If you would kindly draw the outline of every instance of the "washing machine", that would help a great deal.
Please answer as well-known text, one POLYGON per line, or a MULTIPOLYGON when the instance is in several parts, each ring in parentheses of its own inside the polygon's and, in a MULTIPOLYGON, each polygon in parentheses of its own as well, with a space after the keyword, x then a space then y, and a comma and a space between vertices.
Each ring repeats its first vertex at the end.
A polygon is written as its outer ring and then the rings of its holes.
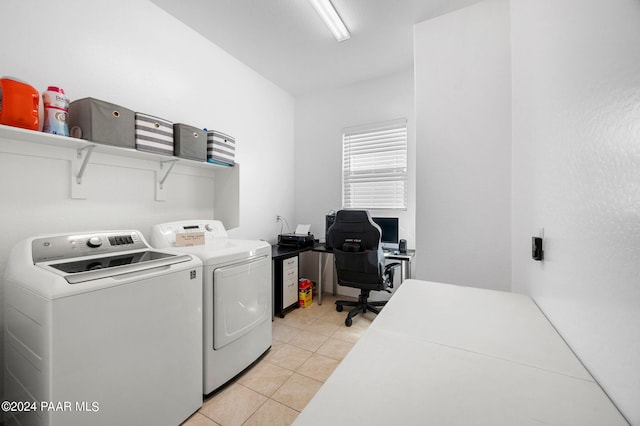
POLYGON ((10 253, 4 279, 5 397, 12 405, 3 405, 8 424, 35 425, 113 425, 135 424, 176 426, 200 408, 202 401, 202 329, 201 262, 197 257, 151 249, 139 231, 125 230, 32 237, 17 244, 10 253))
POLYGON ((192 220, 160 224, 153 226, 150 239, 152 246, 159 248, 170 248, 179 252, 192 254, 199 257, 203 264, 203 393, 208 394, 214 391, 247 368, 271 347, 272 337, 271 319, 272 305, 271 260, 271 245, 265 241, 230 239, 221 221, 213 220, 192 220))

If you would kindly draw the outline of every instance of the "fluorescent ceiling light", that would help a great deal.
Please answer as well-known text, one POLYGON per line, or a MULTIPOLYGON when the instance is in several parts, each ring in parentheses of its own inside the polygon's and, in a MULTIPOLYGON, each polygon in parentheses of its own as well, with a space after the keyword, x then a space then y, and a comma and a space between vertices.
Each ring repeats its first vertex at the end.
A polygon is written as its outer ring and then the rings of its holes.
POLYGON ((348 30, 335 9, 330 0, 308 0, 323 20, 336 39, 339 41, 343 41, 350 38, 350 34, 348 30))

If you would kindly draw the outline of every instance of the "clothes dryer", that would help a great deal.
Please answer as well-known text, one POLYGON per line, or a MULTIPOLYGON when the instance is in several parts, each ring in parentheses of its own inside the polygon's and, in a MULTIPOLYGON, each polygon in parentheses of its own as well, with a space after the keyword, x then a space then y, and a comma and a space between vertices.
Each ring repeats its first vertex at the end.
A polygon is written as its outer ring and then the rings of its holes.
POLYGON ((11 252, 5 274, 4 304, 5 326, 5 399, 21 405, 5 411, 20 425, 106 425, 145 424, 174 426, 185 420, 202 405, 202 338, 201 261, 193 256, 151 249, 138 230, 33 237, 18 243, 11 252))
POLYGON ((221 221, 213 220, 192 220, 158 224, 153 227, 150 239, 152 246, 191 254, 199 257, 203 264, 203 393, 208 394, 214 391, 247 368, 271 347, 272 339, 271 317, 272 307, 271 260, 271 245, 265 241, 230 239, 221 221))

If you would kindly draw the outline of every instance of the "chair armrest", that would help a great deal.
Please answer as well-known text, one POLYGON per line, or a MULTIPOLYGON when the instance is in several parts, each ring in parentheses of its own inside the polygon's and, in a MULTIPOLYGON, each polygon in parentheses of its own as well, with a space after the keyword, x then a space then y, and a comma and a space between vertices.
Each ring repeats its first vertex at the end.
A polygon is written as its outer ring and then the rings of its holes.
POLYGON ((394 263, 386 264, 384 270, 384 274, 387 278, 388 282, 388 287, 393 289, 395 270, 395 266, 399 266, 401 264, 398 262, 392 262, 394 263))
POLYGON ((390 269, 394 268, 395 266, 399 266, 402 264, 399 262, 395 262, 385 265, 384 273, 388 273, 390 269))

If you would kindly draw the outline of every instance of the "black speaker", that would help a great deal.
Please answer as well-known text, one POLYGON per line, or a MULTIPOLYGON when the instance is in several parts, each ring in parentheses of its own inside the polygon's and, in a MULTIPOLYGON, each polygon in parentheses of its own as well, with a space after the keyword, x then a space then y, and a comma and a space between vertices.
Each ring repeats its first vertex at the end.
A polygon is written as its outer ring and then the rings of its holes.
POLYGON ((399 242, 399 251, 402 253, 406 253, 407 247, 407 241, 404 239, 400 239, 399 242))
POLYGON ((330 214, 325 216, 325 245, 327 249, 333 248, 327 243, 326 238, 328 235, 328 231, 330 227, 334 224, 336 216, 335 214, 330 214))

